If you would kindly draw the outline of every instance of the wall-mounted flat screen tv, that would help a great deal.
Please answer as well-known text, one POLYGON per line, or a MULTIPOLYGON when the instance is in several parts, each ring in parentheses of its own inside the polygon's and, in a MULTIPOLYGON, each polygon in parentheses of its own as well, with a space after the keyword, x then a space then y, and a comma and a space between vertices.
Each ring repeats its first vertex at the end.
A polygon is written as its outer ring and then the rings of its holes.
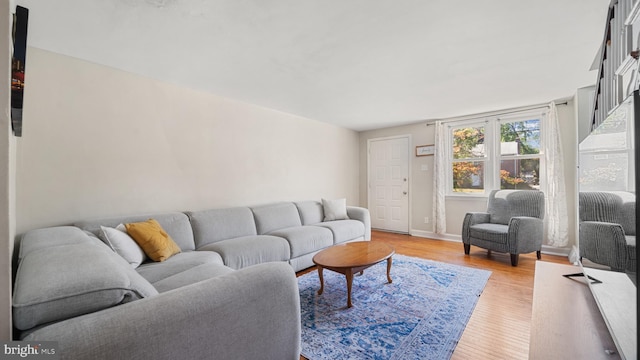
POLYGON ((13 40, 12 71, 11 94, 11 115, 13 132, 15 136, 22 136, 22 123, 23 99, 25 80, 25 65, 27 41, 27 29, 29 9, 17 5, 13 20, 13 30, 12 34, 13 40))

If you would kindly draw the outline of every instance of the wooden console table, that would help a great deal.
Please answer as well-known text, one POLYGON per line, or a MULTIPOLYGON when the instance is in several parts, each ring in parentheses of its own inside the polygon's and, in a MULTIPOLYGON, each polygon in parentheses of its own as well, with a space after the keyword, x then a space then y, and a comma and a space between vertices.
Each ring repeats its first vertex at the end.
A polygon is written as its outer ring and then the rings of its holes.
POLYGON ((586 281, 583 277, 566 278, 561 275, 581 272, 580 267, 546 262, 536 261, 529 354, 529 359, 538 359, 542 360, 553 359, 620 359, 614 343, 586 281))

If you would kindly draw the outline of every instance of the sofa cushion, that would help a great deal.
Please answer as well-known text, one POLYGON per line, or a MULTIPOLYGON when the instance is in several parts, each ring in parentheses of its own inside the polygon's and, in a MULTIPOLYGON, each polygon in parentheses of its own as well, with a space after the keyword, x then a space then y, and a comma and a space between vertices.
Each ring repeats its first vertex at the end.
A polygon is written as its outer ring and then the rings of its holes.
POLYGON ((297 208, 301 219, 302 225, 311 225, 319 223, 323 221, 324 217, 323 207, 321 202, 316 201, 304 201, 300 202, 294 202, 297 208))
POLYGON ((182 251, 175 242, 166 232, 157 221, 153 219, 148 220, 143 222, 129 223, 125 224, 127 232, 140 246, 148 257, 155 261, 161 262, 182 251))
POLYGON ((213 252, 185 251, 171 257, 163 262, 147 262, 142 264, 136 269, 139 274, 151 283, 155 283, 161 280, 188 270, 199 265, 211 263, 216 264, 223 265, 222 257, 218 254, 213 252))
POLYGON ((333 245, 333 234, 328 228, 316 226, 297 226, 299 227, 288 228, 277 230, 270 233, 270 235, 278 236, 284 238, 288 241, 290 248, 290 257, 295 258, 303 255, 308 254, 327 247, 333 245))
POLYGON ((348 218, 346 206, 346 199, 338 199, 332 200, 322 199, 322 203, 323 207, 324 217, 323 221, 347 220, 348 218))
POLYGON ((20 247, 18 257, 19 262, 27 255, 34 250, 56 246, 78 244, 83 244, 88 242, 87 234, 75 226, 60 226, 58 227, 54 227, 30 230, 21 237, 19 244, 15 244, 20 247))
POLYGON ((45 247, 30 251, 22 260, 17 270, 13 299, 13 318, 15 327, 22 330, 30 329, 41 324, 58 321, 93 312, 138 299, 157 295, 155 288, 138 274, 126 261, 103 244, 87 242, 86 243, 45 247))
POLYGON ((140 246, 136 243, 134 239, 130 237, 125 228, 124 224, 120 224, 115 228, 101 226, 101 230, 98 235, 100 239, 119 255, 125 259, 133 268, 137 268, 141 263, 148 258, 140 246))
POLYGON ((208 244, 223 240, 239 237, 257 235, 257 232, 252 210, 246 207, 235 207, 237 208, 216 209, 188 212, 187 213, 192 225, 196 247, 199 248, 208 244))
POLYGON ((152 284, 156 289, 160 293, 175 289, 198 282, 229 273, 235 270, 221 264, 213 263, 205 263, 207 264, 198 265, 189 269, 153 283, 152 284))
POLYGON ((337 220, 317 224, 317 226, 326 227, 332 231, 333 235, 334 244, 337 244, 361 238, 364 240, 365 234, 365 228, 364 224, 360 221, 356 220, 337 220))
POLYGON ((267 235, 256 235, 225 240, 207 245, 198 249, 200 251, 213 251, 220 254, 223 260, 225 265, 235 269, 240 269, 249 266, 266 262, 279 261, 288 261, 290 257, 290 248, 288 242, 284 238, 267 235))
POLYGON ((267 234, 275 230, 299 226, 302 225, 299 213, 296 207, 293 203, 275 203, 252 208, 258 234, 267 234))
POLYGON ((74 223, 74 225, 82 229, 87 230, 97 235, 100 230, 100 226, 116 227, 119 223, 129 223, 145 221, 151 218, 155 219, 183 251, 190 250, 195 250, 195 244, 191 224, 186 214, 179 212, 164 213, 148 214, 130 216, 124 216, 81 221, 74 223))

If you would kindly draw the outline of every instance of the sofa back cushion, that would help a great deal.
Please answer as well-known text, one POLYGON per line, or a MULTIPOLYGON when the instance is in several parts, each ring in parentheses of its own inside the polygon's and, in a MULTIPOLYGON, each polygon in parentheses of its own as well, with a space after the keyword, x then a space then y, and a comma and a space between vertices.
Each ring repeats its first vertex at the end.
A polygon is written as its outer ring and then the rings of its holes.
POLYGON ((18 264, 31 252, 37 250, 50 247, 57 246, 79 244, 84 244, 88 242, 87 238, 88 234, 83 231, 78 231, 79 229, 73 226, 59 226, 61 227, 35 229, 28 232, 21 237, 16 245, 19 246, 18 257, 18 264))
POLYGON ((21 257, 16 275, 13 298, 13 316, 14 326, 21 330, 26 330, 42 324, 59 321, 97 311, 131 301, 156 295, 156 289, 133 269, 126 261, 98 239, 87 235, 80 228, 70 227, 54 227, 25 233, 21 242, 21 257), (51 242, 48 238, 61 239, 65 234, 74 239, 75 243, 61 244, 58 240, 51 242))
POLYGON ((297 208, 301 219, 302 225, 310 225, 317 224, 324 221, 324 217, 323 206, 321 202, 315 201, 304 201, 300 202, 294 202, 297 208))
POLYGON ((82 221, 73 224, 78 227, 96 234, 100 233, 100 226, 115 227, 120 224, 139 222, 154 219, 159 223, 164 231, 172 238, 182 251, 195 250, 195 243, 193 233, 189 219, 186 214, 179 212, 172 212, 168 213, 147 214, 132 216, 113 217, 82 221))
POLYGON ((264 205, 251 208, 253 212, 258 234, 267 234, 273 231, 285 228, 293 227, 302 225, 300 216, 296 207, 293 203, 283 202, 264 205))
POLYGON ((228 239, 246 236, 256 235, 257 232, 252 211, 246 207, 235 207, 237 208, 214 209, 189 212, 186 213, 190 219, 193 230, 196 248, 200 248, 205 245, 228 239))

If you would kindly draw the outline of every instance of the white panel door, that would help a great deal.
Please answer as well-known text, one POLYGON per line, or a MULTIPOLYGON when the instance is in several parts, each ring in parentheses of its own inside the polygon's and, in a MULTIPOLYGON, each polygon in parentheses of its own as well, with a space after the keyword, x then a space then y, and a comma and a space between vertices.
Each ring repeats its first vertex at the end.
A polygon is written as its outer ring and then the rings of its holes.
POLYGON ((409 218, 408 193, 409 189, 408 182, 408 167, 410 154, 408 137, 374 140, 369 142, 369 206, 372 228, 376 229, 407 233, 409 232, 409 218))

